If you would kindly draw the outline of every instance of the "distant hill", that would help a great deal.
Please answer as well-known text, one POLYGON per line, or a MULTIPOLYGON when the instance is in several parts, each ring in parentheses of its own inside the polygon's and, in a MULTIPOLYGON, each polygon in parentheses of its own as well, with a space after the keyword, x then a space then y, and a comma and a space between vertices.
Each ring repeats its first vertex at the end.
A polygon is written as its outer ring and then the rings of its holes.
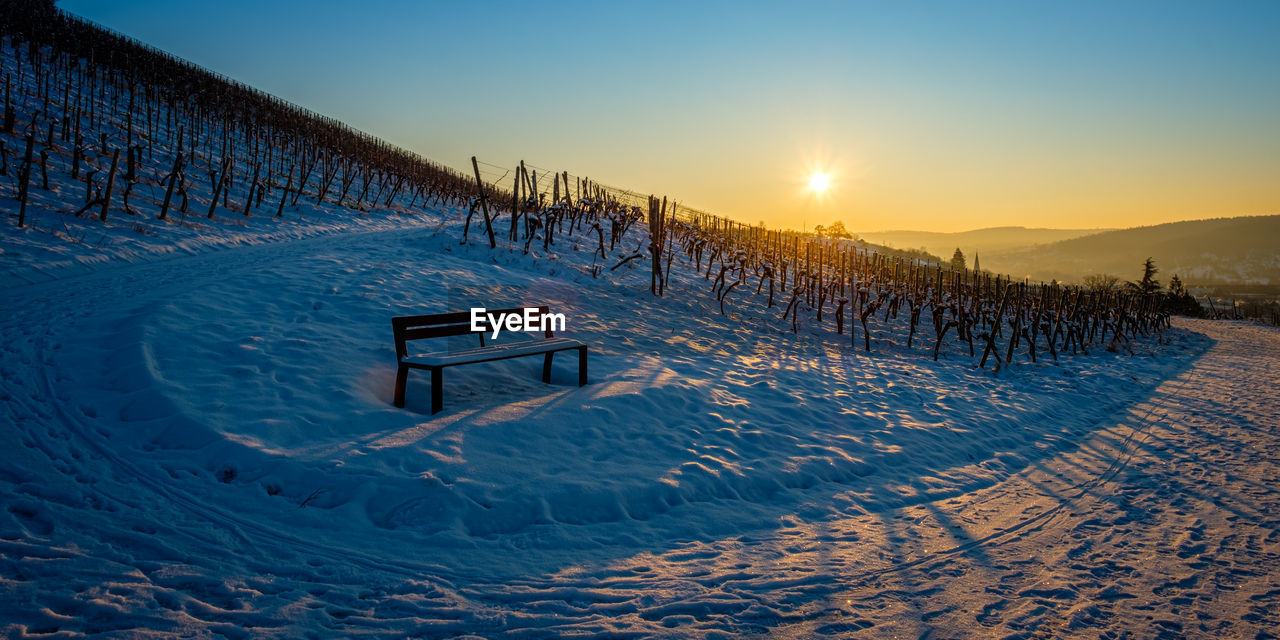
POLYGON ((1077 281, 1089 274, 1111 273, 1127 280, 1139 278, 1144 259, 1153 257, 1160 271, 1157 277, 1165 284, 1174 273, 1187 284, 1221 284, 1280 285, 1280 215, 1188 221, 1102 232, 1040 245, 981 253, 982 269, 1047 281, 1053 279, 1077 281))
POLYGON ((950 259, 956 248, 960 248, 972 266, 973 257, 976 252, 981 259, 983 268, 990 268, 986 261, 986 254, 1026 247, 1038 244, 1045 244, 1111 230, 1107 229, 1068 229, 1028 228, 1017 226, 987 228, 963 232, 947 233, 920 231, 888 231, 859 233, 860 237, 867 241, 903 249, 923 248, 930 253, 950 259))

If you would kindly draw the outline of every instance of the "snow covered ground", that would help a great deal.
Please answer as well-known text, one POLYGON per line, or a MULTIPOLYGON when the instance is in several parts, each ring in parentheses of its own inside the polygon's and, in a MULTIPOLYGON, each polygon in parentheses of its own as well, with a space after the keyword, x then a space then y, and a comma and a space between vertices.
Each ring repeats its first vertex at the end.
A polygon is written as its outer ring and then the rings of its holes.
POLYGON ((0 466, 0 630, 12 637, 173 634, 233 636, 736 637, 744 635, 885 637, 1196 635, 1255 636, 1275 628, 1280 586, 1280 494, 1276 494, 1279 333, 1246 325, 1181 321, 1165 342, 1139 342, 1133 355, 1100 350, 1060 361, 982 372, 954 345, 934 364, 925 345, 905 348, 903 336, 880 336, 870 355, 823 327, 804 327, 798 335, 751 297, 734 295, 722 317, 702 278, 676 267, 668 297, 650 297, 645 267, 635 263, 593 279, 588 256, 562 245, 548 255, 459 244, 459 212, 359 215, 289 210, 284 222, 259 217, 174 230, 184 241, 147 243, 126 218, 98 227, 100 243, 70 243, 50 232, 59 214, 43 217, 45 231, 4 230, 0 288, 4 465, 0 466), (495 308, 538 301, 568 315, 568 335, 591 345, 591 385, 577 388, 574 357, 561 357, 549 386, 539 382, 536 357, 447 370, 443 413, 428 415, 427 375, 411 375, 407 410, 392 407, 391 316, 466 308, 476 301, 495 308))

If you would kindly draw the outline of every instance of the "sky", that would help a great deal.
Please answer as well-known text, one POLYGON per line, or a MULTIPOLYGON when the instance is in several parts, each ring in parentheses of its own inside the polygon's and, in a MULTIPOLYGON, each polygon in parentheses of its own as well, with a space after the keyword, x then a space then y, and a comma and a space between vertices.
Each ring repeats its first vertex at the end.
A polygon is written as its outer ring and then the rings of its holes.
POLYGON ((523 161, 640 192, 669 196, 692 207, 771 227, 808 228, 840 219, 853 232, 895 229, 954 231, 1005 225, 1074 228, 1125 227, 1199 218, 1280 214, 1280 2, 746 2, 552 2, 280 1, 60 0, 59 7, 460 170, 469 169, 470 157, 505 167, 523 161), (818 171, 830 177, 830 188, 816 193, 808 185, 818 171))

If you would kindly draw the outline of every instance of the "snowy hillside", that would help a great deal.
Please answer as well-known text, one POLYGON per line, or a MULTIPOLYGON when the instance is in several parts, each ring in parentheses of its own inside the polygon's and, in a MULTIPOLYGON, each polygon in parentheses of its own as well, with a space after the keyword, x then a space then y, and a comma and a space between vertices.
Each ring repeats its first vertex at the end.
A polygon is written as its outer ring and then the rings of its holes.
MULTIPOLYGON (((1143 344, 1135 356, 1099 351, 1055 365, 1019 365, 993 376, 963 360, 934 362, 896 342, 875 355, 855 351, 829 334, 801 332, 748 310, 721 317, 696 277, 674 280, 669 298, 650 297, 642 267, 592 278, 582 252, 524 256, 519 250, 458 246, 460 211, 416 217, 416 225, 103 265, 93 273, 47 281, 12 271, 35 284, 8 287, 4 297, 5 448, 12 453, 3 478, 6 611, 10 635, 57 629, 74 635, 120 629, 209 630, 224 634, 295 636, 304 632, 446 635, 733 635, 790 625, 850 631, 891 624, 859 606, 924 597, 862 591, 839 577, 879 567, 888 553, 906 565, 926 558, 890 538, 893 522, 923 507, 927 513, 1025 477, 1120 427, 1129 411, 1210 346, 1203 337, 1179 330, 1167 345, 1143 344), (517 360, 447 371, 444 413, 426 416, 426 376, 410 379, 408 411, 392 408, 391 315, 445 310, 469 295, 499 303, 546 301, 569 315, 568 334, 591 345, 592 384, 578 389, 572 362, 558 363, 550 387, 537 381, 537 362, 517 360), (843 607, 834 600, 850 589, 860 605, 843 607)), ((942 530, 961 541, 982 539, 1005 516, 976 510, 942 530)))
MULTIPOLYGON (((34 181, 23 227, 17 225, 16 153, 24 131, 4 135, 10 176, 0 181, 0 450, 0 635, 7 637, 550 637, 625 638, 1261 635, 1280 624, 1280 492, 1275 491, 1279 333, 1258 327, 1190 321, 1119 346, 982 368, 957 339, 909 342, 906 323, 873 322, 875 350, 862 350, 805 311, 789 319, 743 286, 722 311, 711 280, 675 251, 664 298, 651 295, 648 258, 621 260, 650 236, 641 220, 604 262, 595 255, 595 231, 568 226, 547 249, 499 235, 490 250, 476 215, 466 244, 458 192, 399 191, 367 200, 360 189, 395 182, 349 163, 328 178, 352 189, 335 197, 317 189, 287 203, 293 168, 262 184, 270 206, 255 205, 254 172, 242 156, 234 196, 219 190, 217 155, 191 160, 190 210, 156 218, 183 136, 159 126, 153 156, 139 165, 130 214, 109 197, 106 218, 80 212, 112 162, 102 143, 74 156, 64 139, 51 145, 49 187, 34 181), (549 385, 539 381, 540 359, 529 358, 446 369, 443 412, 429 414, 427 375, 410 375, 407 409, 393 407, 393 316, 545 303, 568 319, 564 333, 590 346, 590 384, 579 388, 575 359, 559 355, 549 385)), ((118 138, 125 126, 118 118, 101 125, 118 138)), ((232 140, 226 153, 247 155, 249 144, 232 140)), ((204 137, 184 148, 217 148, 204 137)))

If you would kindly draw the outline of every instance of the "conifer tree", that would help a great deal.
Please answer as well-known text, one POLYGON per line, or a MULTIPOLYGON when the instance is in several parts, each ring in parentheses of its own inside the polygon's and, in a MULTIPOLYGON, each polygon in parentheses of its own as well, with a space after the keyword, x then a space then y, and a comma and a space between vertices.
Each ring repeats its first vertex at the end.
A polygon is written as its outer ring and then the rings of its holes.
POLYGON ((1148 257, 1144 264, 1142 277, 1140 281, 1135 283, 1129 283, 1130 287, 1140 293, 1147 294, 1158 292, 1161 288, 1158 280, 1154 277, 1158 270, 1152 257, 1148 257))

